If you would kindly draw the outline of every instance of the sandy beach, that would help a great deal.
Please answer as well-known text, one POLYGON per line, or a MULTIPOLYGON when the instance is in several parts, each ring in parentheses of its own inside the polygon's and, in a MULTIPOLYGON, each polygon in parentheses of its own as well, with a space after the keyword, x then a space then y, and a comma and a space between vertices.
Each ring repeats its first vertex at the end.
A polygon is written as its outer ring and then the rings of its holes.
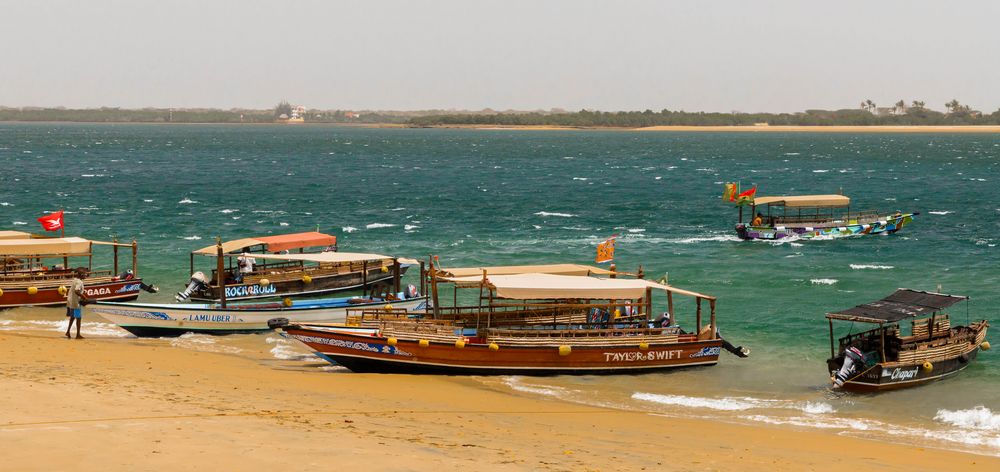
POLYGON ((58 333, 6 332, 0 334, 0 449, 7 470, 67 470, 71 469, 136 470, 293 470, 361 466, 377 470, 429 470, 444 467, 483 467, 495 470, 998 470, 1000 458, 877 442, 811 431, 674 418, 566 403, 495 390, 472 378, 353 374, 328 368, 322 362, 268 360, 262 342, 260 359, 217 353, 199 352, 132 338, 95 338, 67 340, 58 333))
POLYGON ((656 126, 635 129, 639 131, 676 131, 731 132, 808 132, 831 133, 1000 133, 1000 126, 982 126, 976 125, 974 126, 656 126))

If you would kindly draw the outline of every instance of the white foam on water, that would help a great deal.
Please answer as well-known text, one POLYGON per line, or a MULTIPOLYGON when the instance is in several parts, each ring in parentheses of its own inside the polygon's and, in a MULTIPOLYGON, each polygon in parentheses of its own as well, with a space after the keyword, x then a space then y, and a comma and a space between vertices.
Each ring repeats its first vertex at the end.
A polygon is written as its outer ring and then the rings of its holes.
POLYGON ((513 390, 528 393, 549 396, 560 397, 569 393, 566 389, 559 387, 525 383, 523 378, 514 376, 501 377, 502 383, 513 390))
POLYGON ((27 225, 27 222, 19 221, 13 221, 12 224, 15 225, 27 225))
POLYGON ((299 359, 303 357, 303 353, 296 351, 292 342, 284 338, 280 338, 268 337, 266 340, 267 344, 271 344, 275 345, 270 350, 271 353, 275 358, 285 360, 299 359))
POLYGON ((730 398, 715 399, 677 395, 668 395, 640 392, 636 392, 631 397, 632 399, 645 401, 668 405, 696 408, 705 408, 724 411, 735 411, 748 410, 756 407, 754 404, 749 402, 730 398))
POLYGON ((881 270, 885 270, 894 269, 894 266, 889 265, 867 264, 849 264, 850 268, 855 270, 874 269, 881 270))
POLYGON ((728 235, 703 236, 672 239, 667 241, 679 244, 690 244, 706 242, 737 242, 742 241, 738 236, 726 234, 728 235))
POLYGON ((155 201, 152 199, 143 199, 143 201, 149 203, 155 201))
MULTIPOLYGON (((67 327, 68 320, 0 320, 0 330, 15 331, 25 330, 44 331, 52 331, 65 332, 67 327)), ((81 329, 81 334, 85 336, 116 337, 128 337, 132 335, 121 329, 116 325, 111 323, 88 321, 85 316, 81 329)), ((75 328, 73 332, 75 335, 75 328)))
POLYGON ((242 349, 237 347, 224 345, 219 343, 219 338, 211 335, 192 333, 186 333, 178 337, 170 339, 170 346, 206 352, 212 352, 234 354, 242 353, 242 349))
POLYGON ((811 171, 814 173, 826 173, 830 171, 827 169, 819 169, 811 171))
POLYGON ((366 225, 366 229, 372 229, 387 228, 396 226, 395 224, 377 223, 373 223, 366 225))
POLYGON ((407 224, 405 225, 404 226, 404 230, 409 231, 415 230, 416 229, 421 227, 418 225, 407 224))
POLYGON ((290 225, 288 224, 290 223, 285 222, 279 222, 279 226, 285 227, 290 225))
POLYGON ((533 215, 546 217, 547 216, 564 217, 568 218, 572 217, 576 217, 577 215, 566 213, 552 212, 540 211, 535 213, 533 215))
POLYGON ((14 205, 8 202, 0 202, 0 206, 5 206, 3 207, 12 206, 14 205))
POLYGON ((718 398, 696 397, 681 395, 660 394, 641 392, 635 392, 630 398, 665 405, 678 406, 688 408, 701 408, 722 411, 743 411, 755 409, 785 409, 813 415, 823 415, 836 412, 832 405, 821 402, 812 402, 808 401, 802 402, 772 399, 763 399, 751 397, 728 397, 718 398))
POLYGON ((797 156, 801 154, 797 152, 796 152, 787 152, 783 154, 786 156, 797 156))
POLYGON ((839 279, 825 278, 822 278, 818 279, 810 279, 810 282, 815 285, 833 285, 837 283, 839 279))
POLYGON ((223 209, 218 211, 220 212, 218 213, 227 214, 234 213, 240 211, 237 209, 223 209))
POLYGON ((346 227, 342 227, 342 231, 346 233, 352 233, 357 231, 358 230, 356 227, 348 226, 344 226, 346 227))
POLYGON ((178 202, 178 204, 197 204, 198 202, 185 197, 185 198, 178 202))
POLYGON ((643 233, 647 230, 644 228, 630 228, 626 230, 626 231, 630 233, 643 233))
POLYGON ((194 235, 192 236, 183 237, 183 239, 188 240, 200 240, 202 239, 200 236, 194 235))
POLYGON ((953 213, 953 211, 928 211, 929 214, 938 215, 945 215, 953 213))
POLYGON ((406 209, 405 207, 397 207, 390 210, 391 211, 402 211, 406 209))
POLYGON ((955 410, 939 409, 933 420, 947 424, 967 429, 983 430, 988 431, 1000 432, 1000 413, 995 413, 990 409, 981 405, 970 409, 960 410, 955 410))
POLYGON ((573 177, 572 180, 579 181, 585 181, 589 180, 589 178, 583 177, 573 177))
POLYGON ((662 178, 662 176, 657 176, 653 179, 656 180, 661 180, 662 178))

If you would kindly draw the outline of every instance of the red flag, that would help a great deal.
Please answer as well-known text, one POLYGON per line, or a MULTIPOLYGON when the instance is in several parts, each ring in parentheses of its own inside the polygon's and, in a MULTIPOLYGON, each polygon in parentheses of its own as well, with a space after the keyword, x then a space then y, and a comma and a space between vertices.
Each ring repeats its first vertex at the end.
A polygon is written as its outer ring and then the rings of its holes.
POLYGON ((744 192, 740 193, 737 197, 737 199, 741 199, 745 198, 748 199, 752 199, 756 192, 757 188, 758 187, 754 186, 752 188, 744 192))
POLYGON ((61 210, 38 218, 37 219, 41 224, 45 231, 56 231, 63 228, 63 211, 61 210))

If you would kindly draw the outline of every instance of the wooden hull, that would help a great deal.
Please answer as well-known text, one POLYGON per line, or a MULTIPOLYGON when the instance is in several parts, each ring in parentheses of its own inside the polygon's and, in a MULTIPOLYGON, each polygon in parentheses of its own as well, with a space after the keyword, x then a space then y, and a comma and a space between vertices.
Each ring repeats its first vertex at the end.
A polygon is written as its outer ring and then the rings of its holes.
MULTIPOLYGON (((974 361, 979 352, 981 344, 985 337, 988 325, 983 321, 972 342, 967 342, 969 348, 962 350, 959 354, 944 358, 928 359, 933 368, 929 371, 923 368, 924 361, 920 360, 909 362, 890 362, 877 364, 845 381, 840 389, 851 392, 872 393, 894 390, 922 385, 949 377, 963 370, 974 361)), ((829 371, 832 377, 839 371, 843 360, 842 356, 827 360, 829 371)))
MULTIPOLYGON (((284 307, 252 305, 231 307, 224 309, 201 304, 150 304, 100 303, 89 305, 88 309, 135 335, 142 337, 178 336, 189 332, 219 335, 269 331, 268 321, 282 317, 292 322, 344 322, 348 309, 380 308, 386 305, 385 301, 365 303, 347 303, 348 298, 336 299, 325 299, 297 302, 290 307, 284 307)), ((394 308, 415 311, 423 310, 426 305, 425 296, 406 300, 396 300, 389 302, 394 308)))
POLYGON ((823 238, 836 238, 869 235, 883 235, 895 233, 911 222, 917 214, 903 214, 898 216, 888 215, 870 222, 860 222, 856 224, 809 223, 784 225, 775 227, 765 226, 752 226, 740 223, 736 227, 737 236, 745 240, 777 240, 792 237, 798 237, 802 239, 823 238))
MULTIPOLYGON (((379 283, 392 284, 393 278, 392 271, 384 273, 377 269, 371 269, 366 281, 360 272, 319 276, 312 276, 310 283, 305 283, 300 276, 287 280, 274 281, 264 286, 252 283, 227 285, 225 288, 227 301, 235 301, 287 297, 316 296, 371 287, 379 283)), ((192 295, 191 300, 205 302, 221 302, 221 291, 217 286, 208 289, 196 292, 192 295)), ((401 266, 401 276, 406 273, 407 266, 401 266)))
MULTIPOLYGON (((33 285, 26 283, 15 286, 0 286, 3 292, 0 296, 0 309, 11 308, 23 306, 66 306, 66 297, 59 293, 59 287, 64 286, 69 287, 70 280, 56 280, 54 281, 42 281, 33 285), (29 294, 28 289, 32 285, 39 290, 33 295, 29 294)), ((128 301, 137 299, 141 289, 142 279, 137 278, 126 280, 84 281, 86 297, 91 300, 112 301, 128 301)))
POLYGON ((289 326, 282 330, 289 336, 302 342, 317 352, 322 357, 356 372, 485 375, 512 375, 615 374, 641 373, 688 366, 713 365, 717 363, 722 342, 718 339, 700 341, 652 344, 643 349, 638 344, 625 341, 611 345, 573 345, 571 340, 565 341, 571 350, 564 354, 558 345, 545 346, 499 345, 499 349, 492 351, 486 343, 469 342, 463 347, 457 347, 453 342, 429 341, 422 347, 420 340, 396 340, 395 346, 389 345, 389 338, 375 335, 364 335, 331 328, 289 326))
MULTIPOLYGON (((954 375, 967 367, 976 357, 979 351, 978 347, 971 351, 964 357, 933 362, 933 370, 928 372, 923 369, 921 364, 906 364, 896 363, 876 365, 864 373, 845 382, 841 389, 847 391, 863 393, 873 393, 894 390, 922 385, 954 375)), ((837 371, 833 369, 831 376, 837 371)))

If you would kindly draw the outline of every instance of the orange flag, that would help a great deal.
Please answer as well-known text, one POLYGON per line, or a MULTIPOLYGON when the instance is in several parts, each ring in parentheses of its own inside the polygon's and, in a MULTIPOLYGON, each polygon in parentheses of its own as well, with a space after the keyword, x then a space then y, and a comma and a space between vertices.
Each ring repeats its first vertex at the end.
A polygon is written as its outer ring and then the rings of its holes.
POLYGON ((595 263, 603 263, 612 261, 614 257, 615 245, 617 234, 613 235, 597 246, 597 251, 595 261, 595 263))

